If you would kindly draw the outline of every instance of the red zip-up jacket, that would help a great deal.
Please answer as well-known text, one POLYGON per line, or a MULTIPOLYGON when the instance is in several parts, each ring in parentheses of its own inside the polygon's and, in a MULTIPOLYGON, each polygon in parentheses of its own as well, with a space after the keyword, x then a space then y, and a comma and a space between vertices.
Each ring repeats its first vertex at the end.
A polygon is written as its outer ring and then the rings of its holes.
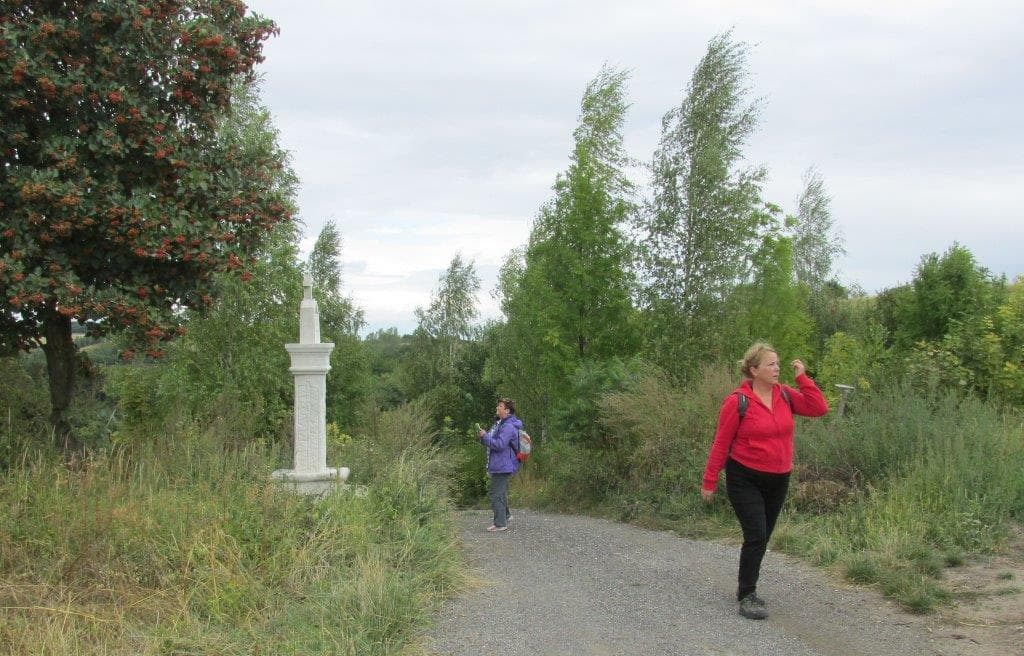
POLYGON ((709 455, 703 477, 702 488, 711 491, 715 489, 720 472, 729 456, 748 468, 763 472, 783 474, 791 471, 793 458, 794 414, 816 418, 827 413, 828 405, 820 390, 811 378, 802 374, 796 377, 797 389, 776 383, 772 391, 772 409, 768 408, 753 391, 750 380, 745 381, 723 401, 714 440, 709 455), (748 397, 748 404, 742 422, 739 417, 737 392, 748 397), (780 393, 784 387, 792 404, 792 409, 780 393))

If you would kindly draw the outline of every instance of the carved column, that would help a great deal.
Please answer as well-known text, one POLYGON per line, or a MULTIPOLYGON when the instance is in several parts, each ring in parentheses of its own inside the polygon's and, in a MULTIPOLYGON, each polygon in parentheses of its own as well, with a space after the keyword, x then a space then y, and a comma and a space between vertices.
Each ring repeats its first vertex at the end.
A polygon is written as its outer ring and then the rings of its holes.
POLYGON ((291 358, 290 371, 294 377, 295 408, 294 413, 294 468, 290 470, 277 470, 271 475, 276 479, 294 484, 297 491, 308 493, 322 493, 337 481, 345 481, 349 474, 348 468, 328 468, 326 461, 326 375, 330 368, 329 359, 335 344, 320 342, 319 317, 316 301, 312 297, 312 279, 307 275, 303 282, 303 298, 300 308, 300 343, 284 345, 291 358))

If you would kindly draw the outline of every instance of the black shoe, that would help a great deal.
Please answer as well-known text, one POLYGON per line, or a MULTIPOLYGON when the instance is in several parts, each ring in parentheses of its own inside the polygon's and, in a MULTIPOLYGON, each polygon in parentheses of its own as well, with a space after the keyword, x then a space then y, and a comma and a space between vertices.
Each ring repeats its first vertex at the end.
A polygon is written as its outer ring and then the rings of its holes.
POLYGON ((766 619, 768 615, 765 602, 758 597, 753 592, 743 598, 739 602, 739 614, 745 618, 757 620, 766 619))

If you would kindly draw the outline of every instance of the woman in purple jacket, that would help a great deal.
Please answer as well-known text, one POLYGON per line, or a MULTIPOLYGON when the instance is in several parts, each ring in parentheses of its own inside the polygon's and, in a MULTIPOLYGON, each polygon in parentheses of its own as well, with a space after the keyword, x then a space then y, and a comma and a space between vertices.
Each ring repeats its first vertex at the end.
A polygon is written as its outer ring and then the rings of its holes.
POLYGON ((515 405, 511 399, 503 398, 498 401, 496 408, 497 420, 488 431, 479 430, 478 437, 480 441, 487 449, 487 472, 491 479, 489 496, 493 513, 493 523, 487 530, 493 532, 508 530, 507 522, 511 515, 508 506, 508 489, 510 477, 519 469, 519 462, 513 447, 518 439, 518 433, 523 425, 520 419, 515 416, 515 405))

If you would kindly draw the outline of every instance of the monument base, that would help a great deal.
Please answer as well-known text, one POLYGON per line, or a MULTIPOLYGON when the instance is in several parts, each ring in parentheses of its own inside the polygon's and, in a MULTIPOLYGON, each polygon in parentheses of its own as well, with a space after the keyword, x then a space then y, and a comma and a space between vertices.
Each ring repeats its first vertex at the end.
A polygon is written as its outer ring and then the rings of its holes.
POLYGON ((322 496, 338 488, 345 487, 345 483, 350 473, 349 467, 331 468, 318 472, 297 472, 291 469, 274 470, 270 476, 294 492, 307 495, 322 496))

